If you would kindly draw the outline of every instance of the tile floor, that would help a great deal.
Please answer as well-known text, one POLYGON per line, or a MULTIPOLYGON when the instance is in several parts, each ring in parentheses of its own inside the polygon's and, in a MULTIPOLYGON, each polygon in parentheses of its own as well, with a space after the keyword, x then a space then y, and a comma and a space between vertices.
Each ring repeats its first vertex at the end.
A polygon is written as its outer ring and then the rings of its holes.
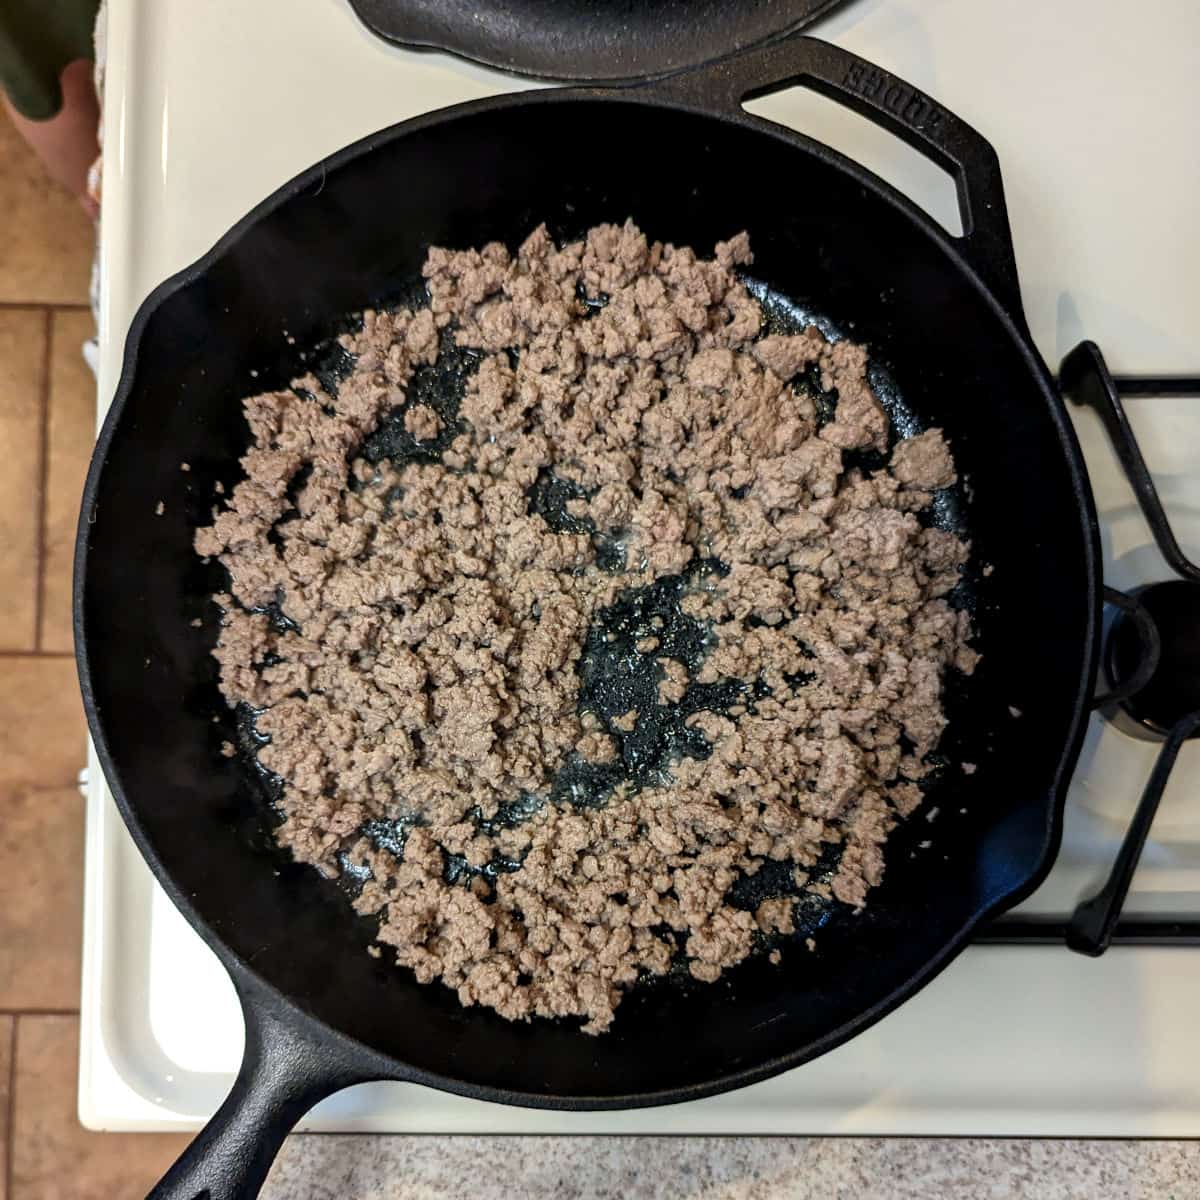
POLYGON ((71 558, 78 498, 91 447, 95 414, 94 381, 79 352, 93 325, 85 303, 95 233, 74 200, 53 186, 0 111, 0 428, 0 1200, 139 1200, 188 1139, 155 1135, 99 1135, 82 1130, 75 1115, 84 805, 75 783, 84 759, 84 723, 71 651, 71 558))

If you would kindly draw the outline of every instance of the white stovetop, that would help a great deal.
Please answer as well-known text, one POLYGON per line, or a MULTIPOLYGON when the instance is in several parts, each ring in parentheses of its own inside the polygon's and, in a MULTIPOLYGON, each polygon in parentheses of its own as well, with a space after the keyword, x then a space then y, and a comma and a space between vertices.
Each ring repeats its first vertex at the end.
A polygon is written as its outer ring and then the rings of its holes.
MULTIPOLYGON (((1200 153, 1193 86, 1200 73, 1200 6, 1192 0, 1156 0, 1135 20, 1120 0, 1012 4, 1007 0, 857 0, 819 31, 921 87, 981 129, 995 143, 1004 169, 1027 314, 1036 341, 1052 367, 1084 335, 1101 343, 1115 371, 1200 372, 1200 237, 1200 153)), ((1193 1032, 1200 950, 1121 948, 1094 962, 1054 948, 973 948, 898 1013, 817 1062, 765 1084, 698 1103, 626 1114, 555 1114, 483 1105, 404 1085, 365 1085, 330 1099, 308 1119, 308 1128, 445 1132, 935 1133, 954 1134, 1200 1135, 1200 1047, 1193 1032)), ((101 412, 116 388, 125 331, 137 304, 156 283, 196 258, 253 204, 310 163, 367 133, 420 112, 524 85, 442 56, 393 50, 361 29, 342 0, 205 0, 110 0, 101 304, 101 412)), ((243 1035, 232 989, 212 956, 156 887, 124 830, 93 759, 89 792, 80 1114, 92 1129, 194 1128, 216 1108, 234 1074, 243 1035)), ((1102 878, 1157 748, 1125 739, 1093 720, 1071 793, 1063 859, 1027 910, 1061 913, 1102 878)), ((1200 906, 1200 744, 1186 746, 1130 898, 1134 912, 1200 906)), ((795 91, 753 103, 753 109, 831 142, 897 184, 942 220, 954 220, 948 181, 892 139, 807 93, 795 91)), ((1200 401, 1138 400, 1132 416, 1186 551, 1200 553, 1200 401)), ((1105 576, 1118 587, 1167 575, 1095 420, 1075 413, 1104 523, 1105 576)))

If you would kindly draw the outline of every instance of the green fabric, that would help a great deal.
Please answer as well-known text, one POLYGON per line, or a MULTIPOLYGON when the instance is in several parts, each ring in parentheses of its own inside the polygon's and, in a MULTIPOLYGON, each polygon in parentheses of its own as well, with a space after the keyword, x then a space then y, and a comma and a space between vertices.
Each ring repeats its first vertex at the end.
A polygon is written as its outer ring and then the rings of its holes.
POLYGON ((57 114, 63 104, 59 78, 66 65, 77 59, 94 57, 93 32, 100 0, 0 0, 0 83, 15 109, 25 117, 35 120, 47 119, 57 114))

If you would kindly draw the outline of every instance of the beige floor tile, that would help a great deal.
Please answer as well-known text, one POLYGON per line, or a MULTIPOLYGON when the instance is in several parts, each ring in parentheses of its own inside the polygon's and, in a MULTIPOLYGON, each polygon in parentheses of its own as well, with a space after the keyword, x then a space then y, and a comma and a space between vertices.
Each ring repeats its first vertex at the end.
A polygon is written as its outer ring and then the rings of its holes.
POLYGON ((96 379, 81 357, 81 345, 95 330, 89 312, 62 311, 54 313, 51 340, 46 486, 43 549, 40 647, 44 650, 70 651, 72 647, 71 608, 72 560, 80 494, 94 440, 96 412, 96 379))
POLYGON ((10 1114, 10 1085, 12 1073, 11 1053, 13 1044, 14 1018, 7 1016, 0 1016, 0 1200, 7 1200, 8 1159, 7 1154, 9 1141, 8 1130, 8 1121, 10 1114))
POLYGON ((84 833, 84 801, 77 788, 45 790, 23 783, 0 783, 0 1010, 70 1010, 79 1007, 84 833))
MULTIPOLYGON (((44 313, 37 310, 0 310, 0 650, 32 650, 36 639, 36 598, 38 563, 38 531, 41 478, 41 421, 46 321, 44 313)), ((7 230, 0 238, 0 247, 8 239, 7 230)))
POLYGON ((16 1064, 12 1179, 10 1200, 141 1200, 190 1140, 186 1135, 138 1134, 100 1134, 86 1131, 79 1125, 76 1113, 76 1083, 78 1052, 78 1018, 57 1016, 35 1017, 18 1017, 16 1064))
POLYGON ((78 1006, 81 917, 84 805, 75 783, 85 752, 83 717, 72 659, 0 658, 0 1009, 72 1009, 78 1006))
POLYGON ((75 199, 48 178, 39 161, 13 127, 5 112, 0 108, 0 209, 4 231, 0 243, 0 302, 35 303, 86 303, 95 239, 94 227, 75 199))
POLYGON ((86 756, 85 726, 74 660, 67 658, 17 656, 0 658, 0 783, 25 783, 44 790, 65 789, 74 786, 86 756))

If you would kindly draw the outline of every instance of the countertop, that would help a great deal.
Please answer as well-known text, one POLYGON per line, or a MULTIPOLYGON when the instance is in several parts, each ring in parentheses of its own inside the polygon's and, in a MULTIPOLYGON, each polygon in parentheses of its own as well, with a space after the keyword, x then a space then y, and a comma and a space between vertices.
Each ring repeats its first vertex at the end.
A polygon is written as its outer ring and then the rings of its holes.
POLYGON ((1200 1143, 1187 1141, 982 1139, 519 1137, 324 1135, 295 1135, 286 1143, 262 1195, 264 1200, 428 1200, 435 1198, 570 1200, 939 1200, 1191 1200, 1200 1197, 1200 1143))

